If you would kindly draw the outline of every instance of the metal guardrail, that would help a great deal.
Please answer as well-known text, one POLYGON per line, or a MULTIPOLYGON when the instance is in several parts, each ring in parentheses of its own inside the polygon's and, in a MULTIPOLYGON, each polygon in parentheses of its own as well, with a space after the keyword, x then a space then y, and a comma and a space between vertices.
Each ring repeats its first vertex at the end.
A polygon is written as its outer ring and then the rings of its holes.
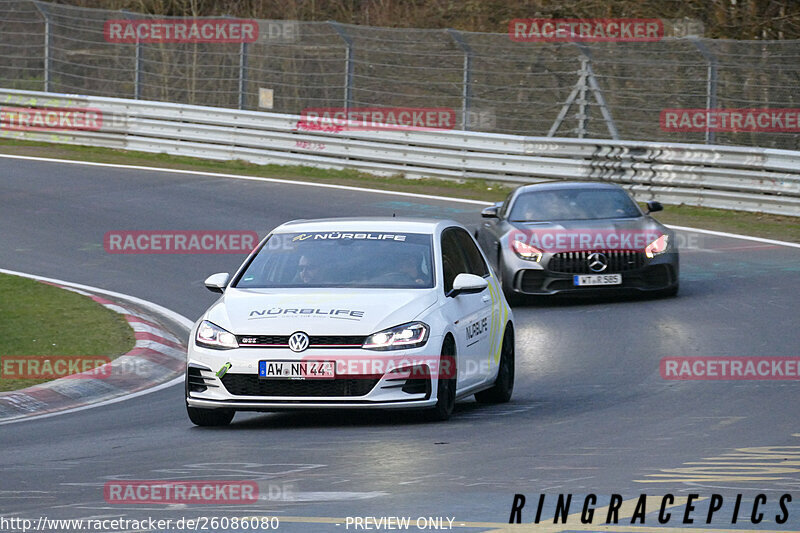
POLYGON ((385 175, 399 174, 409 177, 430 177, 524 183, 543 180, 589 180, 615 182, 624 186, 640 201, 655 199, 668 203, 800 216, 800 152, 773 149, 686 144, 522 136, 444 130, 325 131, 305 128, 300 116, 136 100, 0 89, 0 106, 15 108, 92 108, 102 112, 102 126, 96 131, 35 130, 15 128, 0 111, 0 137, 95 146, 223 160, 243 160, 258 164, 300 165, 341 169, 347 168, 385 175))

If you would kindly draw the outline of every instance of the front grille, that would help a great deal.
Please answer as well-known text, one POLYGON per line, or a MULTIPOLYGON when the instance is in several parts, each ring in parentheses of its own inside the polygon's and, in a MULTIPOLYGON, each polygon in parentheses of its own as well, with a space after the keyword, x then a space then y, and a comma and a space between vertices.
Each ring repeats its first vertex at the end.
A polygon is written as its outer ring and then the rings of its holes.
POLYGON ((363 396, 369 393, 380 380, 380 376, 364 376, 356 378, 324 380, 320 379, 297 380, 277 379, 262 379, 254 374, 242 374, 228 373, 223 376, 222 383, 230 394, 241 396, 275 396, 298 397, 332 397, 363 396))
POLYGON ((672 281, 671 268, 667 265, 661 264, 663 265, 654 265, 644 271, 642 276, 644 283, 650 286, 668 286, 672 281))
POLYGON ((619 273, 639 269, 644 265, 644 256, 642 252, 626 250, 561 252, 553 255, 548 264, 548 269, 553 272, 576 274, 619 273), (589 269, 588 256, 596 252, 605 254, 609 266, 601 272, 595 272, 589 269))
POLYGON ((312 336, 309 337, 310 347, 319 346, 362 346, 367 337, 363 336, 312 336))
MULTIPOLYGON (((317 336, 311 335, 309 338, 309 348, 320 347, 361 347, 366 339, 366 336, 337 336, 333 335, 323 336, 317 336)), ((270 347, 283 348, 288 347, 289 335, 239 335, 236 337, 240 347, 270 347)))
POLYGON ((542 290, 542 286, 545 278, 545 272, 541 270, 524 270, 521 279, 520 288, 522 292, 534 292, 542 290))

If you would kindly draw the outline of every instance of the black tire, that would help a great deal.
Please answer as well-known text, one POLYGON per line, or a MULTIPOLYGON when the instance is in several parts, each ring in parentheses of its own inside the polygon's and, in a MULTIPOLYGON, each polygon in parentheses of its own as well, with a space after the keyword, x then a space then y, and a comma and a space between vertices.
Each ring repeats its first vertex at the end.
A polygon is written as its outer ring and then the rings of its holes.
MULTIPOLYGON (((457 374, 457 370, 454 366, 448 373, 454 377, 446 379, 437 378, 437 401, 436 406, 425 411, 425 418, 430 421, 445 421, 450 418, 454 410, 456 398, 457 374)), ((453 338, 447 337, 442 347, 441 356, 451 356, 454 363, 456 352, 453 338)), ((440 364, 440 369, 449 368, 448 366, 440 364)))
POLYGON ((505 403, 510 401, 513 392, 515 371, 515 362, 514 333, 513 328, 510 323, 506 328, 502 344, 498 375, 492 388, 476 393, 475 396, 476 401, 480 403, 505 403))
MULTIPOLYGON (((192 423, 198 426, 208 427, 228 425, 232 420, 235 414, 235 410, 223 409, 209 409, 190 407, 187 402, 186 407, 188 416, 192 423)), ((185 381, 185 397, 188 397, 188 372, 185 381)))

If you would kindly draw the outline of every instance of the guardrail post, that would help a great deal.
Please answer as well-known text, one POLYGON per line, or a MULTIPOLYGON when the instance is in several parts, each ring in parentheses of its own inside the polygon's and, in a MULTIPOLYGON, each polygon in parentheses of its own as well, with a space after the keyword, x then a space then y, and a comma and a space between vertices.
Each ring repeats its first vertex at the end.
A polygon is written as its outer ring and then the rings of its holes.
POLYGON ((44 33, 44 45, 43 74, 44 92, 50 92, 51 86, 51 22, 47 7, 35 0, 34 5, 44 19, 45 28, 44 33))
MULTIPOLYGON (((139 34, 137 30, 136 34, 135 53, 134 86, 134 99, 141 99, 141 75, 143 59, 142 48, 142 44, 139 39, 139 34)), ((126 10, 121 10, 126 19, 138 20, 137 15, 126 10)))
POLYGON ((459 47, 464 53, 462 88, 462 130, 468 130, 468 115, 470 111, 471 97, 471 85, 470 81, 473 51, 469 45, 465 42, 461 33, 456 30, 448 28, 447 31, 459 47))
POLYGON ((346 43, 346 59, 344 94, 344 105, 346 112, 351 108, 354 71, 353 54, 354 48, 352 39, 341 24, 335 21, 328 21, 328 24, 332 26, 341 39, 346 43))
MULTIPOLYGON (((706 107, 707 110, 716 109, 717 103, 718 60, 703 42, 691 35, 690 40, 707 61, 706 107)), ((705 144, 715 144, 715 132, 706 127, 705 136, 705 144)), ((708 125, 708 114, 705 121, 708 125)))

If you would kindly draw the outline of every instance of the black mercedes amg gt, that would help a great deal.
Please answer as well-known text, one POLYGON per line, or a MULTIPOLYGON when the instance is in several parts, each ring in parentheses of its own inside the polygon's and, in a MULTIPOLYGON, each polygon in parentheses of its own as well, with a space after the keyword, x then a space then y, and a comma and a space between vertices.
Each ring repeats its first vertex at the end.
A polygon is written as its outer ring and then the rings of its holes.
POLYGON ((502 281, 503 289, 509 301, 518 300, 521 295, 551 295, 561 293, 600 293, 623 290, 649 292, 665 296, 676 296, 679 286, 679 258, 674 233, 651 217, 650 213, 664 209, 659 202, 649 201, 646 214, 623 188, 615 184, 579 182, 550 182, 518 187, 507 199, 483 210, 484 221, 475 234, 502 281))

